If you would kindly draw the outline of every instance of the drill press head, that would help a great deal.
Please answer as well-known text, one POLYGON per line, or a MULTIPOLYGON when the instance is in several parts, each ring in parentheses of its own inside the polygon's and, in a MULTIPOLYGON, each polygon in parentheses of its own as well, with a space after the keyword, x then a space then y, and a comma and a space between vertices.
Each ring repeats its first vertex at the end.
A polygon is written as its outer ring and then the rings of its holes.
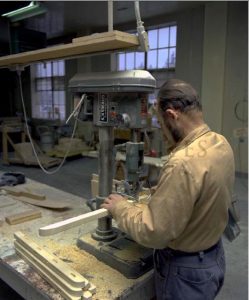
POLYGON ((70 80, 69 85, 70 89, 78 94, 86 93, 86 99, 83 104, 79 117, 83 120, 92 120, 94 124, 100 128, 107 127, 130 128, 132 132, 132 138, 131 142, 126 143, 125 149, 126 155, 126 177, 125 192, 132 196, 136 196, 139 191, 139 177, 143 163, 144 143, 137 141, 137 130, 147 126, 147 116, 148 94, 154 91, 155 87, 155 80, 148 71, 135 70, 134 71, 114 72, 102 73, 102 72, 86 74, 77 74, 70 80))
MULTIPOLYGON (((113 165, 115 149, 114 145, 113 130, 114 127, 131 129, 132 133, 132 141, 126 143, 125 147, 126 153, 126 173, 125 192, 136 197, 138 193, 140 184, 139 177, 143 161, 143 143, 137 141, 137 130, 147 127, 147 113, 148 95, 153 92, 156 86, 156 82, 149 72, 138 70, 133 71, 115 72, 102 72, 86 74, 76 74, 69 82, 69 87, 72 93, 82 98, 82 94, 86 94, 78 118, 85 120, 92 120, 95 126, 99 127, 99 195, 96 202, 98 208, 104 200, 112 191, 113 165)), ((99 232, 101 233, 108 231, 110 226, 105 226, 102 224, 99 232)))

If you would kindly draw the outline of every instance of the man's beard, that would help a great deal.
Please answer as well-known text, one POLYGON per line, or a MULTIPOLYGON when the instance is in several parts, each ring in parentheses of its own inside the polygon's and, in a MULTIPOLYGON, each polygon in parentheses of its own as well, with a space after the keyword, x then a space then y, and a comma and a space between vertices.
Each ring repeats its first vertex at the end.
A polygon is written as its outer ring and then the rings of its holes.
POLYGON ((176 145, 178 143, 182 140, 182 134, 180 130, 176 128, 173 128, 171 124, 169 122, 165 121, 165 125, 170 133, 176 145))

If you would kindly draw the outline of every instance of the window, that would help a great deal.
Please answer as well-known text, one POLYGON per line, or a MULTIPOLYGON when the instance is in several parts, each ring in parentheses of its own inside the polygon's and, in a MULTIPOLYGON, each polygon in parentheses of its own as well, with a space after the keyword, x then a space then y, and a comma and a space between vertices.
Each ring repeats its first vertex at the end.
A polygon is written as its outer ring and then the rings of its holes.
POLYGON ((64 61, 51 61, 53 62, 40 63, 35 65, 35 91, 36 95, 35 100, 32 104, 32 114, 33 118, 46 119, 52 120, 56 119, 65 120, 65 65, 64 61))
POLYGON ((151 30, 148 30, 148 37, 150 49, 148 53, 142 52, 137 52, 121 53, 117 55, 117 66, 119 71, 125 70, 138 69, 146 69, 150 70, 157 69, 166 69, 175 68, 176 60, 176 47, 177 27, 178 26, 174 25, 151 30))

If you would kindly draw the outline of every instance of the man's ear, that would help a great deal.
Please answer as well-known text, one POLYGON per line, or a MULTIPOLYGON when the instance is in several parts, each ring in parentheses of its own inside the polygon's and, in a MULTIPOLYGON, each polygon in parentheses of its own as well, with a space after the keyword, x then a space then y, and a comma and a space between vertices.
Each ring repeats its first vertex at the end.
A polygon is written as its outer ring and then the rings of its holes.
POLYGON ((169 108, 164 112, 166 118, 176 120, 179 118, 178 113, 176 110, 169 108))

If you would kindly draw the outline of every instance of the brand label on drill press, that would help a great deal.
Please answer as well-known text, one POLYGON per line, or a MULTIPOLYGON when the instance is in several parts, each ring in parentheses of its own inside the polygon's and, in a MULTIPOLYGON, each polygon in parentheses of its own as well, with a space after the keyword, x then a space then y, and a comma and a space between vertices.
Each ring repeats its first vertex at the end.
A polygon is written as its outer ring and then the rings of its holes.
POLYGON ((100 94, 99 97, 99 120, 100 122, 104 122, 107 123, 108 121, 108 95, 106 94, 100 94))

